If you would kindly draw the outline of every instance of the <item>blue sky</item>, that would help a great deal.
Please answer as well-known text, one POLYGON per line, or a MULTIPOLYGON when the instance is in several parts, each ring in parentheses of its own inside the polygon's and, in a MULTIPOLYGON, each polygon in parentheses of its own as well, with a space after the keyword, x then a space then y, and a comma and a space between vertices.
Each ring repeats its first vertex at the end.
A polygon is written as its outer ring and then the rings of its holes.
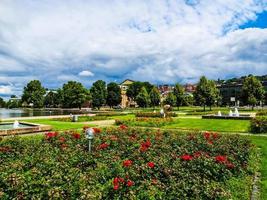
POLYGON ((12 94, 20 95, 23 88, 28 81, 35 79, 40 80, 46 88, 57 88, 67 81, 72 80, 81 81, 88 89, 95 80, 102 79, 108 82, 113 81, 120 82, 124 79, 129 78, 134 80, 149 81, 156 84, 163 83, 178 83, 196 82, 201 75, 214 79, 221 79, 249 74, 255 74, 260 75, 267 74, 267 0, 261 0, 138 0, 56 0, 0 0, 0 96, 6 97, 12 94))

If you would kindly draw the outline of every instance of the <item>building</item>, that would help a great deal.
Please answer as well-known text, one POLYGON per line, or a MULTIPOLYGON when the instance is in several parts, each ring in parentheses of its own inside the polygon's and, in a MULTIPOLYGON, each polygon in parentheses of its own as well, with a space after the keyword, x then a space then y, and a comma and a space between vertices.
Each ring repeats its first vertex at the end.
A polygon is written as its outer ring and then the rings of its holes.
POLYGON ((191 93, 191 94, 195 92, 196 90, 196 86, 198 85, 194 84, 186 84, 183 86, 185 90, 185 93, 191 93))
POLYGON ((119 85, 121 89, 121 95, 122 99, 121 103, 121 107, 124 108, 132 106, 135 106, 135 102, 134 102, 130 99, 127 97, 126 92, 128 88, 131 84, 135 82, 135 81, 128 79, 125 80, 119 85))

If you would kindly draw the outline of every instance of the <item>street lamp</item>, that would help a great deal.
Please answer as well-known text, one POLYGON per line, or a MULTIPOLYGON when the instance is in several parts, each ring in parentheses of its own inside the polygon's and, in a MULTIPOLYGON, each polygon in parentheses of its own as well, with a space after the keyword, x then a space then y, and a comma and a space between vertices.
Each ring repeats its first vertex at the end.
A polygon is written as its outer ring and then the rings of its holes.
POLYGON ((88 146, 89 148, 89 152, 91 152, 91 144, 94 137, 94 131, 95 133, 94 129, 90 128, 89 128, 87 129, 86 130, 86 137, 89 141, 89 146, 88 146))

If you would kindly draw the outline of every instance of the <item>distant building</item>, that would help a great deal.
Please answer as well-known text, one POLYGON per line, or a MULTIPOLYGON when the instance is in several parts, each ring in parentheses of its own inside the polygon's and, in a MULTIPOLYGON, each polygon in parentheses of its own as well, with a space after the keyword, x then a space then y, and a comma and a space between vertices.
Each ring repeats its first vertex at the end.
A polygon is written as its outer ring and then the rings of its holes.
POLYGON ((121 95, 122 99, 121 103, 121 107, 124 108, 132 106, 135 106, 135 102, 134 102, 130 99, 127 97, 126 92, 129 86, 135 82, 135 81, 128 79, 125 80, 119 85, 121 89, 121 95))
POLYGON ((174 87, 173 85, 163 84, 165 85, 158 85, 157 87, 161 97, 161 100, 165 99, 168 94, 169 93, 173 91, 174 87))
POLYGON ((191 93, 191 94, 195 92, 196 90, 196 86, 198 85, 194 84, 186 84, 183 86, 185 90, 185 93, 191 93))

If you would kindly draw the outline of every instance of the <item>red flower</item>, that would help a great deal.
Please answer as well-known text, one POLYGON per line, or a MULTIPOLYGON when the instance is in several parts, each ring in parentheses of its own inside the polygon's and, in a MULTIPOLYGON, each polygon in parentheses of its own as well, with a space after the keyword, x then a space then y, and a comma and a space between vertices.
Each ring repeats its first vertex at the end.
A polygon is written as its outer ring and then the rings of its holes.
POLYGON ((101 129, 99 128, 93 128, 95 134, 96 133, 100 133, 101 131, 101 129))
POLYGON ((153 168, 155 167, 155 164, 152 162, 148 162, 147 165, 148 167, 153 168))
POLYGON ((47 132, 49 133, 45 133, 45 138, 48 139, 53 138, 58 136, 58 133, 56 132, 47 132))
POLYGON ((114 185, 113 189, 116 190, 120 189, 119 188, 119 184, 115 185, 114 185))
POLYGON ((110 138, 110 140, 115 141, 119 140, 117 139, 119 138, 115 135, 111 135, 110 138))
POLYGON ((213 143, 214 142, 210 140, 209 139, 208 144, 212 145, 213 143))
POLYGON ((204 138, 207 140, 209 140, 211 135, 210 132, 204 132, 204 138))
POLYGON ((127 181, 127 186, 130 187, 134 185, 134 182, 130 180, 127 181))
POLYGON ((145 152, 151 145, 151 143, 149 139, 147 139, 146 142, 141 143, 140 150, 141 152, 145 152))
POLYGON ((69 146, 66 144, 62 144, 59 146, 63 149, 65 149, 69 146))
POLYGON ((225 163, 227 161, 227 157, 225 156, 219 155, 215 157, 216 162, 221 163, 225 163))
POLYGON ((115 177, 113 181, 113 183, 114 185, 119 184, 119 177, 115 177))
POLYGON ((151 182, 152 184, 156 185, 158 181, 156 180, 158 179, 152 179, 151 182))
POLYGON ((99 149, 104 149, 108 147, 110 145, 106 143, 103 143, 99 145, 98 148, 99 149))
POLYGON ((66 139, 64 137, 60 137, 59 140, 61 143, 65 142, 66 139))
POLYGON ((193 159, 193 156, 185 154, 186 155, 181 156, 181 159, 185 161, 189 161, 193 159))
POLYGON ((132 165, 133 161, 129 160, 125 160, 124 162, 123 160, 123 165, 124 167, 128 167, 132 165))
POLYGON ((226 165, 226 166, 228 169, 232 169, 236 167, 235 166, 233 163, 228 162, 226 165))
POLYGON ((195 152, 193 156, 197 158, 201 156, 202 154, 202 152, 200 151, 196 151, 198 152, 195 152))
POLYGON ((127 126, 122 124, 122 126, 121 124, 119 128, 123 130, 127 129, 127 126))
POLYGON ((81 135, 78 133, 74 133, 73 132, 72 137, 76 139, 80 139, 81 135))
POLYGON ((219 135, 217 134, 219 133, 214 133, 216 132, 212 133, 212 135, 213 139, 217 139, 219 135))

